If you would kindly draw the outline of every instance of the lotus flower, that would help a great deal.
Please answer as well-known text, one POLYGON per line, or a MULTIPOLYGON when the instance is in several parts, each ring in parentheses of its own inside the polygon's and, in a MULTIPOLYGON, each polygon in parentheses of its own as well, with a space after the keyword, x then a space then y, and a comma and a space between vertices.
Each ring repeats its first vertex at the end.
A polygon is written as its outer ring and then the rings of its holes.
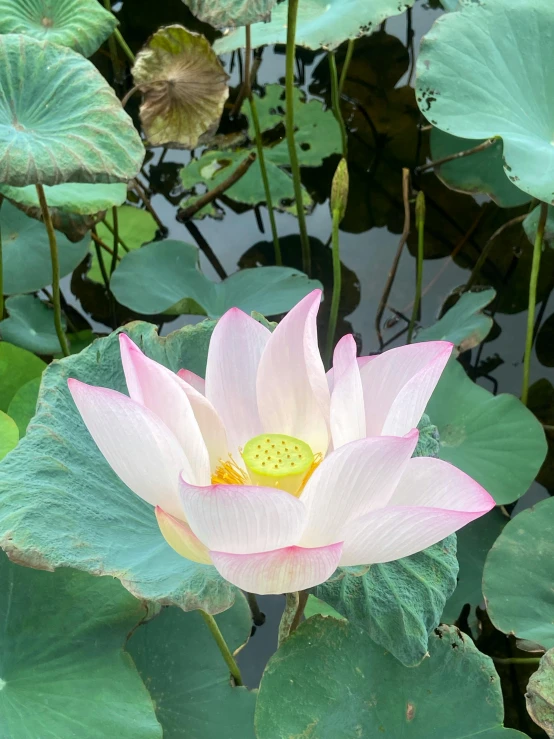
POLYGON ((285 317, 273 333, 238 309, 229 310, 219 321, 211 338, 205 380, 184 369, 176 374, 145 356, 126 334, 120 333, 122 363, 130 396, 69 379, 70 390, 90 434, 114 471, 132 491, 155 507, 159 526, 168 543, 181 555, 198 563, 213 564, 224 578, 244 590, 260 594, 289 592, 309 588, 327 580, 338 566, 381 563, 411 555, 435 543, 488 511, 495 503, 479 484, 451 464, 432 458, 411 458, 418 440, 417 425, 452 350, 452 344, 440 341, 395 348, 378 356, 357 359, 353 336, 344 337, 335 348, 333 370, 326 376, 318 348, 316 322, 321 293, 314 290, 285 317))

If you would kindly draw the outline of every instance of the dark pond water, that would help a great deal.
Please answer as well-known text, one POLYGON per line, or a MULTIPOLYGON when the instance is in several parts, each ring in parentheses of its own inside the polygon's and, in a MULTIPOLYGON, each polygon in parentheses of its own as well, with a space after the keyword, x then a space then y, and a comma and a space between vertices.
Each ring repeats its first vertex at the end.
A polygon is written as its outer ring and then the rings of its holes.
MULTIPOLYGON (((344 91, 343 112, 349 128, 349 166, 351 181, 349 208, 341 230, 341 252, 345 275, 338 336, 353 330, 364 354, 378 351, 380 346, 375 326, 376 313, 403 227, 402 167, 414 168, 428 159, 428 133, 423 130, 413 91, 413 68, 419 41, 441 11, 419 0, 411 13, 389 20, 383 30, 358 42, 344 91)), ((422 326, 434 323, 451 291, 465 283, 488 238, 504 223, 526 209, 501 210, 485 198, 475 198, 448 190, 431 171, 413 180, 414 187, 425 192, 427 205, 422 326)), ((485 345, 462 357, 471 376, 491 391, 520 394, 531 249, 520 229, 511 229, 495 243, 478 281, 498 290, 494 308, 495 327, 485 345)), ((228 275, 242 266, 271 263, 272 249, 266 209, 235 211, 223 201, 224 222, 207 219, 196 223, 197 244, 208 243, 228 275)), ((195 243, 192 235, 175 218, 180 197, 178 169, 191 158, 188 152, 168 151, 160 164, 161 151, 154 151, 144 170, 154 206, 172 237, 195 243)), ((332 156, 320 169, 303 171, 303 180, 317 204, 307 223, 313 247, 313 276, 331 285, 330 216, 326 199, 337 158, 332 156)), ((163 4, 145 0, 131 0, 113 6, 122 23, 123 34, 135 52, 158 26, 178 22, 201 31, 180 0, 164 0, 163 4)), ((415 283, 415 234, 411 235, 402 256, 383 320, 383 338, 387 347, 405 343, 406 315, 410 315, 415 283)), ((256 686, 266 661, 276 646, 276 628, 284 600, 278 596, 260 599, 268 620, 239 658, 247 685, 256 686)), ((84 309, 100 332, 111 330, 112 313, 101 288, 74 277, 70 289, 66 282, 65 296, 81 313, 84 309)), ((298 50, 299 84, 307 94, 329 102, 329 79, 326 55, 298 50)), ((286 265, 300 267, 297 219, 279 212, 277 220, 286 265)), ((545 378, 553 382, 554 346, 549 333, 550 320, 539 336, 540 358, 533 356, 532 382, 545 378)), ((548 303, 554 283, 554 252, 546 252, 542 263, 538 310, 544 322, 554 310, 548 303)), ((258 75, 259 86, 284 80, 284 56, 281 49, 265 49, 258 75)), ((543 406, 541 421, 553 424, 548 385, 535 402, 543 406)), ((518 507, 548 496, 546 488, 537 483, 518 507)), ((554 469, 547 463, 539 480, 554 489, 554 469)), ((224 59, 234 86, 239 82, 238 64, 224 59)), ((192 320, 182 316, 161 328, 164 334, 192 320)), ((109 78, 109 58, 100 53, 93 59, 109 78)), ((127 75, 114 82, 122 93, 132 86, 127 75)), ((218 278, 214 269, 203 255, 202 268, 212 279, 218 278)), ((118 323, 133 317, 122 308, 116 314, 118 323)), ((340 70, 344 49, 336 55, 340 70)), ((136 115, 136 102, 132 101, 128 109, 136 115)))

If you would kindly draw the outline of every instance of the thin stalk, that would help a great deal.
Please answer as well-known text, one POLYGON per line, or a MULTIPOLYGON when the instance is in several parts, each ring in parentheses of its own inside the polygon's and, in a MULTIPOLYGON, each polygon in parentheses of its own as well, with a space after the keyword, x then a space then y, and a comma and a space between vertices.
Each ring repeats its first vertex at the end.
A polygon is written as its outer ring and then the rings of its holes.
POLYGON ((420 174, 443 164, 481 152, 489 148, 495 144, 498 139, 495 136, 470 149, 450 155, 415 168, 414 172, 420 174))
MULTIPOLYGON (((109 37, 107 41, 114 74, 114 80, 119 76, 120 68, 120 63, 117 51, 117 47, 115 38, 112 33, 109 37)), ((111 0, 104 0, 104 6, 110 13, 112 9, 111 4, 111 0)))
POLYGON ((294 105, 294 80, 295 44, 298 4, 298 0, 289 0, 288 7, 286 56, 286 82, 285 87, 286 109, 286 134, 295 196, 301 243, 303 271, 307 274, 311 275, 311 254, 303 203, 301 179, 295 140, 294 105))
POLYGON ((163 232, 167 233, 167 228, 153 207, 150 199, 145 188, 136 177, 132 182, 132 186, 144 203, 146 209, 154 219, 159 229, 163 232))
POLYGON ((239 668, 213 616, 200 609, 199 611, 210 631, 227 665, 236 685, 241 687, 243 684, 241 673, 239 668))
POLYGON ((325 357, 326 366, 330 364, 336 330, 341 294, 342 283, 341 274, 340 247, 339 227, 342 215, 339 209, 335 208, 332 213, 332 253, 333 275, 333 289, 328 328, 325 357))
POLYGON ((495 664, 537 664, 541 661, 539 657, 533 658, 502 658, 492 657, 495 664))
POLYGON ((506 230, 513 226, 523 222, 527 216, 525 214, 514 218, 508 221, 495 231, 486 243, 469 277, 464 289, 464 292, 469 291, 476 282, 493 246, 496 239, 506 230))
MULTIPOLYGON (((103 241, 98 237, 96 231, 93 229, 91 232, 91 237, 94 242, 102 249, 112 256, 113 256, 113 250, 103 241)), ((122 258, 118 257, 118 261, 122 258)))
POLYGON ((255 626, 260 626, 264 624, 266 620, 265 614, 261 611, 255 594, 247 592, 245 594, 251 611, 252 617, 253 622, 255 626))
MULTIPOLYGON (((3 283, 3 262, 2 243, 1 226, 0 222, 0 320, 2 320, 4 315, 4 306, 3 283)), ((4 198, 4 196, 0 194, 0 210, 1 210, 4 198)))
MULTIPOLYGON (((115 235, 115 231, 113 227, 109 224, 105 218, 100 222, 108 229, 112 235, 115 235)), ((119 243, 126 252, 130 252, 130 249, 127 245, 122 239, 118 233, 118 241, 119 243)))
POLYGON ((548 205, 545 203, 541 203, 541 212, 534 245, 532 266, 529 290, 529 298, 527 322, 527 330, 524 359, 523 380, 521 400, 526 406, 528 397, 531 357, 534 335, 534 324, 536 304, 536 298, 537 288, 546 222, 548 213, 548 205))
POLYGON ((64 356, 69 356, 70 353, 62 322, 60 295, 60 273, 57 243, 55 233, 42 184, 37 184, 36 189, 41 209, 43 219, 48 235, 52 268, 52 299, 54 311, 54 321, 56 331, 62 352, 64 356))
POLYGON ((100 245, 97 240, 93 236, 93 241, 95 248, 96 254, 103 280, 106 290, 109 291, 109 277, 105 265, 102 252, 100 245))
POLYGON ((355 39, 349 39, 345 58, 341 72, 339 84, 339 97, 342 93, 347 76, 348 72, 354 49, 355 39))
POLYGON ((425 196, 422 190, 417 195, 415 214, 416 225, 418 236, 418 246, 416 276, 416 289, 414 303, 408 331, 407 344, 412 343, 413 333, 416 321, 419 315, 422 295, 423 268, 424 250, 425 212, 425 196))
POLYGON ((113 250, 111 263, 110 268, 110 278, 113 273, 117 265, 118 257, 119 237, 118 214, 117 209, 115 206, 112 208, 113 230, 113 250))
POLYGON ((249 98, 251 93, 251 62, 252 58, 251 41, 251 34, 250 23, 245 28, 246 43, 245 44, 245 60, 242 80, 237 97, 231 112, 231 116, 235 116, 240 113, 244 99, 249 98))
POLYGON ((134 64, 135 60, 135 56, 126 42, 118 28, 115 28, 113 34, 118 43, 130 62, 134 64))
POLYGON ((292 592, 285 595, 286 600, 285 607, 279 626, 278 639, 278 649, 288 637, 290 635, 292 626, 299 606, 299 592, 292 592))
POLYGON ((346 160, 348 152, 348 141, 346 129, 340 107, 340 90, 335 55, 335 51, 329 51, 328 56, 330 71, 332 109, 341 133, 342 151, 343 156, 346 160))
POLYGON ((309 594, 307 590, 299 591, 299 602, 298 607, 291 626, 290 633, 293 633, 298 627, 302 618, 308 600, 309 594))

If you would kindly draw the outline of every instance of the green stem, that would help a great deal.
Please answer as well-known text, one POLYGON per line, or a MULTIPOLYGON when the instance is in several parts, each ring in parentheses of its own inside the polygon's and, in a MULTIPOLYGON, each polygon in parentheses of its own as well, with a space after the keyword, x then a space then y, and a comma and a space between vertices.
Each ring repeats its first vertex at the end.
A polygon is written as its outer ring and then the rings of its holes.
POLYGON ((280 647, 290 634, 292 625, 299 607, 299 592, 292 592, 285 595, 286 600, 285 607, 279 626, 278 639, 278 648, 280 647))
POLYGON ((135 61, 135 56, 126 42, 118 28, 115 28, 113 34, 118 43, 132 65, 135 61))
POLYGON ((330 365, 336 330, 341 293, 342 282, 341 277, 340 244, 339 231, 339 227, 341 219, 341 213, 339 209, 335 208, 332 213, 332 253, 333 275, 333 289, 328 328, 325 357, 326 366, 330 365))
MULTIPOLYGON (((1 226, 0 222, 0 322, 3 318, 4 314, 4 306, 3 283, 3 260, 2 243, 1 226)), ((0 210, 1 210, 4 198, 4 196, 0 194, 0 210)))
POLYGON ((266 619, 265 614, 261 611, 255 594, 246 592, 245 594, 251 611, 253 623, 257 626, 260 626, 264 624, 266 619))
POLYGON ((501 658, 493 657, 494 664, 537 664, 540 662, 540 658, 501 658))
POLYGON ((57 243, 55 233, 42 184, 37 184, 36 189, 41 209, 43 219, 48 235, 52 268, 52 294, 54 313, 54 322, 61 349, 64 356, 69 356, 70 353, 62 323, 60 295, 60 274, 57 243))
POLYGON ((342 93, 347 76, 348 72, 354 49, 355 39, 349 39, 346 54, 341 73, 339 85, 339 97, 342 93))
POLYGON ((117 265, 118 257, 119 238, 118 215, 117 208, 113 206, 112 210, 113 226, 113 251, 110 269, 110 278, 113 273, 117 265))
POLYGON ((285 87, 286 109, 286 134, 295 196, 301 243, 303 271, 310 276, 311 270, 311 254, 303 202, 303 194, 295 140, 294 107, 294 81, 295 44, 298 4, 298 0, 289 0, 288 7, 286 56, 286 83, 285 87))
POLYGON ((418 246, 416 276, 416 289, 413 308, 409 326, 407 341, 408 344, 412 343, 413 333, 416 321, 419 315, 422 293, 423 266, 424 252, 425 211, 425 196, 422 190, 418 194, 416 204, 416 226, 418 234, 418 246))
MULTIPOLYGON (((109 230, 112 235, 115 235, 115 231, 113 226, 110 225, 108 221, 107 221, 105 217, 102 221, 103 225, 109 230)), ((119 243, 126 252, 130 252, 130 249, 122 239, 120 235, 118 233, 118 241, 119 243)))
POLYGON ((332 109, 341 133, 342 149, 343 157, 347 160, 348 148, 348 141, 346 129, 340 107, 340 88, 338 80, 338 76, 335 55, 334 51, 329 51, 328 56, 330 69, 331 91, 332 109))
POLYGON ((243 684, 241 673, 239 668, 215 620, 213 616, 200 609, 200 613, 209 629, 227 665, 236 685, 241 687, 243 684))
POLYGON ((309 594, 307 590, 302 590, 304 591, 299 591, 299 600, 297 609, 293 620, 290 629, 290 633, 292 633, 297 629, 304 614, 305 609, 308 600, 309 594))
MULTIPOLYGON (((120 70, 120 65, 115 38, 114 38, 113 34, 108 37, 108 46, 114 74, 114 82, 118 78, 120 70)), ((107 11, 112 12, 111 0, 104 0, 104 5, 107 11)))
POLYGON ((526 406, 528 397, 531 357, 534 335, 534 327, 536 303, 536 297, 538 280, 545 228, 548 212, 548 205, 545 203, 541 203, 540 217, 534 245, 532 266, 529 290, 529 297, 527 323, 527 330, 524 359, 523 380, 521 400, 526 406))
POLYGON ((99 239, 93 238, 93 242, 94 244, 98 262, 106 290, 109 292, 110 289, 109 284, 109 277, 105 265, 99 239))

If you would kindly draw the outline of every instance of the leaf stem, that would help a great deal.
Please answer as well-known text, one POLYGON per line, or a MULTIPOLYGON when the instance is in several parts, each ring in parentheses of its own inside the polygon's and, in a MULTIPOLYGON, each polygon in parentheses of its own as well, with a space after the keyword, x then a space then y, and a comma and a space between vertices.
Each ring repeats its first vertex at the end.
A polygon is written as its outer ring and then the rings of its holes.
POLYGON ((341 294, 342 282, 340 252, 340 246, 339 227, 342 215, 339 209, 335 208, 332 213, 332 254, 333 276, 333 291, 329 319, 327 336, 325 358, 326 367, 330 365, 336 330, 341 294))
POLYGON ((354 49, 355 39, 349 39, 345 58, 343 64, 340 77, 339 86, 339 97, 342 93, 347 76, 348 72, 354 49))
POLYGON ((416 289, 412 313, 409 326, 407 340, 408 344, 412 343, 413 333, 416 321, 419 315, 422 295, 423 265, 424 251, 425 213, 425 196, 422 190, 417 195, 415 211, 415 218, 418 235, 418 247, 416 273, 416 289))
POLYGON ((110 270, 110 278, 113 273, 117 265, 118 258, 119 238, 118 234, 119 232, 117 207, 114 206, 112 209, 113 229, 113 250, 111 263, 110 270))
POLYGON ((476 282, 493 246, 496 239, 506 230, 513 226, 523 222, 527 216, 526 214, 524 215, 518 216, 508 221, 496 230, 486 243, 478 258, 463 291, 465 292, 469 291, 476 282))
MULTIPOLYGON (((113 33, 107 38, 108 46, 114 74, 114 82, 119 78, 120 68, 120 62, 118 56, 116 43, 113 33)), ((112 12, 111 0, 104 0, 104 6, 108 12, 112 12)))
MULTIPOLYGON (((114 229, 105 218, 100 222, 108 229, 112 235, 115 235, 115 231, 114 229)), ((119 243, 126 252, 130 252, 130 248, 127 245, 122 239, 120 235, 118 233, 118 239, 119 243)), ((112 253, 110 249, 110 253, 112 253)))
POLYGON ((109 249, 98 237, 93 227, 91 235, 95 248, 97 258, 104 283, 105 287, 108 293, 110 291, 109 282, 109 277, 105 265, 101 248, 109 249))
POLYGON ((285 608, 280 622, 278 636, 278 649, 291 633, 292 625, 299 607, 300 597, 299 591, 285 594, 285 608))
POLYGON ((126 42, 118 28, 116 27, 114 30, 113 34, 118 43, 132 65, 135 63, 135 56, 126 42))
POLYGON ((295 197, 301 244, 303 271, 309 276, 311 272, 311 254, 303 202, 303 194, 295 140, 294 105, 294 80, 295 46, 298 4, 298 0, 289 0, 288 7, 286 56, 286 82, 285 87, 286 109, 286 133, 295 197))
POLYGON ((527 331, 524 358, 523 377, 522 393, 521 398, 522 402, 527 406, 529 384, 531 357, 534 335, 534 326, 537 289, 544 235, 548 213, 548 205, 542 202, 539 221, 534 245, 532 266, 529 290, 529 297, 527 323, 527 331))
POLYGON ((250 608, 254 625, 259 626, 263 625, 266 620, 265 614, 261 611, 255 594, 253 593, 245 592, 246 597, 250 608))
POLYGON ((495 144, 499 138, 493 137, 470 149, 450 155, 415 168, 414 172, 420 174, 443 164, 481 152, 489 148, 495 144))
POLYGON ((340 129, 342 145, 342 153, 344 158, 347 159, 348 149, 348 141, 346 129, 340 107, 340 86, 338 81, 338 77, 335 54, 335 51, 329 51, 328 56, 330 71, 332 108, 335 118, 340 129))
POLYGON ((239 668, 220 630, 213 616, 200 609, 199 611, 210 631, 225 661, 234 680, 235 686, 242 686, 243 684, 241 673, 239 668))
POLYGON ((299 603, 293 621, 291 625, 290 633, 293 633, 298 627, 305 610, 309 595, 309 593, 307 590, 299 591, 299 603))
POLYGON ((41 209, 43 219, 48 235, 52 268, 52 299, 54 311, 54 320, 56 332, 62 352, 64 356, 69 356, 70 353, 62 323, 60 293, 60 273, 57 243, 50 213, 42 184, 36 184, 36 189, 41 209))
POLYGON ((492 657, 495 664, 537 664, 541 661, 539 657, 533 658, 502 658, 492 657))
MULTIPOLYGON (((4 306, 3 283, 3 259, 2 242, 1 225, 0 221, 0 322, 3 318, 4 314, 4 306)), ((4 199, 4 195, 0 194, 0 212, 2 207, 4 199)))

